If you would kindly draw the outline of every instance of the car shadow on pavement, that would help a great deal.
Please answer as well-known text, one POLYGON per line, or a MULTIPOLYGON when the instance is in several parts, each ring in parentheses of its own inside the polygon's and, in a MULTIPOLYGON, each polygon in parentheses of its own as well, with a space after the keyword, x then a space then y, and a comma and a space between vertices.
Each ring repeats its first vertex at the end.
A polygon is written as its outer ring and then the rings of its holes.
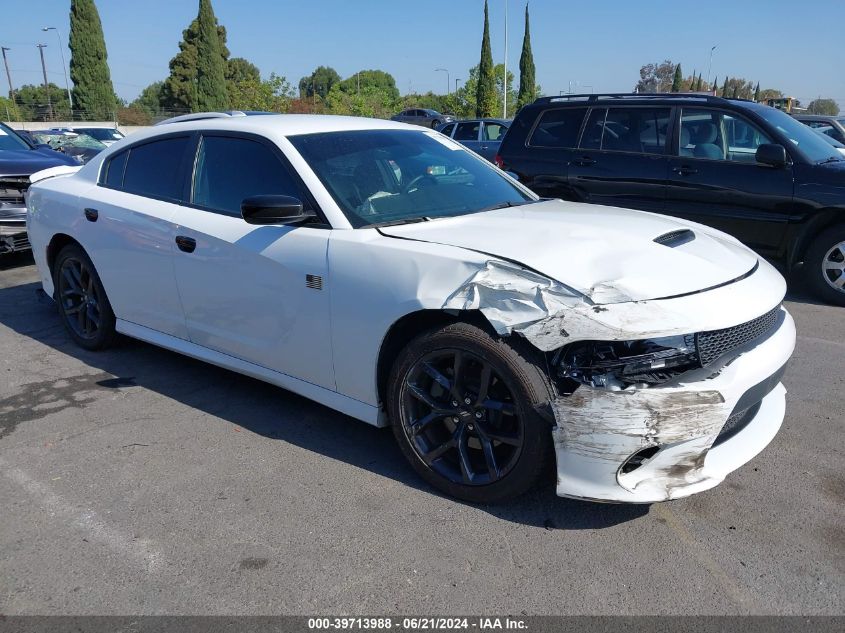
POLYGON ((26 266, 33 265, 34 262, 31 251, 23 251, 0 255, 0 271, 9 270, 17 268, 21 268, 26 266))
MULTIPOLYGON (((439 495, 416 475, 401 454, 389 429, 378 429, 275 386, 132 339, 121 338, 115 348, 101 352, 89 352, 73 344, 65 332, 52 301, 36 294, 41 284, 29 283, 0 289, 0 323, 19 335, 29 338, 102 371, 105 375, 86 377, 79 389, 127 389, 138 387, 150 390, 266 438, 283 441, 332 459, 342 461, 430 494, 439 495)), ((493 506, 467 504, 505 520, 546 529, 582 530, 609 527, 647 515, 650 507, 638 505, 608 505, 557 498, 552 482, 556 476, 551 466, 545 478, 547 484, 508 504, 493 506)))

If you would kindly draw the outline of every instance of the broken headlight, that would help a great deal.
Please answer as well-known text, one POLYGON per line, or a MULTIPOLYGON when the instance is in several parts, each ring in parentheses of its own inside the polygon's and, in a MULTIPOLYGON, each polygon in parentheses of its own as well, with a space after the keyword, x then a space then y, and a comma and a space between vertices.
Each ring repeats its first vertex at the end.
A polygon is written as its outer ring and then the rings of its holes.
POLYGON ((559 375, 593 387, 620 388, 633 384, 659 384, 667 381, 681 373, 700 366, 694 335, 688 335, 629 341, 584 341, 571 344, 559 350, 556 360, 559 375))

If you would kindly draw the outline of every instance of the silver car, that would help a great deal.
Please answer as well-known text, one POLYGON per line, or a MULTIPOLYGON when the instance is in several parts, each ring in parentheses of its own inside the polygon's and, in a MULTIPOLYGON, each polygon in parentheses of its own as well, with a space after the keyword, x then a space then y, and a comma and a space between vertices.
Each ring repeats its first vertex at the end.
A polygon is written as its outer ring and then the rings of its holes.
POLYGON ((400 122, 413 124, 434 129, 445 123, 451 122, 455 120, 453 116, 440 113, 435 110, 427 109, 420 109, 407 109, 392 117, 391 120, 400 122))
POLYGON ((511 123, 511 120, 489 118, 452 122, 438 128, 440 132, 452 138, 491 162, 493 162, 506 133, 511 123))

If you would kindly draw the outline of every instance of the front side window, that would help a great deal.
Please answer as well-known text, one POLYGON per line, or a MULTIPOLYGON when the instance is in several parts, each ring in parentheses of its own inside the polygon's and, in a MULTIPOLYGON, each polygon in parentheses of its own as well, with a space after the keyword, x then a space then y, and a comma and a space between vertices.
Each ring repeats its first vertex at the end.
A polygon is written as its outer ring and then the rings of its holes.
POLYGON ((454 142, 432 132, 401 130, 358 130, 289 136, 290 141, 315 173, 354 227, 456 216, 494 208, 522 205, 535 200, 534 196, 525 192, 491 164, 454 142))
POLYGON ((543 112, 530 138, 529 145, 535 147, 558 148, 573 148, 577 146, 579 133, 587 108, 566 108, 550 110, 543 112))
POLYGON ((135 194, 170 200, 179 200, 182 194, 183 180, 181 169, 184 155, 189 143, 189 136, 168 138, 147 143, 130 148, 123 179, 123 190, 135 194))
POLYGON ((299 187, 287 168, 269 147, 257 141, 231 137, 203 136, 197 155, 191 198, 192 203, 199 206, 232 215, 240 216, 242 200, 250 196, 266 194, 286 195, 302 199, 299 187))
POLYGON ((0 150, 29 150, 30 146, 19 136, 12 129, 1 123, 0 124, 0 150))
POLYGON ((679 154, 683 156, 737 162, 756 163, 756 150, 762 144, 772 143, 771 138, 757 126, 747 120, 732 113, 707 109, 685 108, 682 111, 679 141, 679 154))
POLYGON ((503 138, 508 128, 504 125, 497 123, 485 123, 483 129, 483 140, 488 141, 501 141, 503 138))
POLYGON ((455 140, 462 141, 477 141, 479 137, 480 122, 464 122, 457 125, 457 128, 454 137, 455 140))

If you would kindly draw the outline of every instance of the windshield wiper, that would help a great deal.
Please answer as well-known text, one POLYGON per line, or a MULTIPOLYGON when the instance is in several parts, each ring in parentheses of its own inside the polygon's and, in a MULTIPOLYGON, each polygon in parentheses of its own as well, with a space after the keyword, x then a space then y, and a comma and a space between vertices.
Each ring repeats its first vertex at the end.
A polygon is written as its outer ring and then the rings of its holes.
POLYGON ((393 226, 430 221, 432 219, 427 216, 420 216, 416 217, 413 217, 374 223, 367 226, 371 227, 382 227, 393 226))
POLYGON ((844 159, 836 156, 832 156, 819 162, 816 164, 826 164, 832 162, 840 162, 844 160, 844 159))
POLYGON ((506 201, 502 202, 486 207, 477 210, 476 212, 483 212, 507 208, 517 207, 536 203, 544 201, 544 199, 538 199, 536 200, 527 200, 520 202, 516 202, 506 201))

